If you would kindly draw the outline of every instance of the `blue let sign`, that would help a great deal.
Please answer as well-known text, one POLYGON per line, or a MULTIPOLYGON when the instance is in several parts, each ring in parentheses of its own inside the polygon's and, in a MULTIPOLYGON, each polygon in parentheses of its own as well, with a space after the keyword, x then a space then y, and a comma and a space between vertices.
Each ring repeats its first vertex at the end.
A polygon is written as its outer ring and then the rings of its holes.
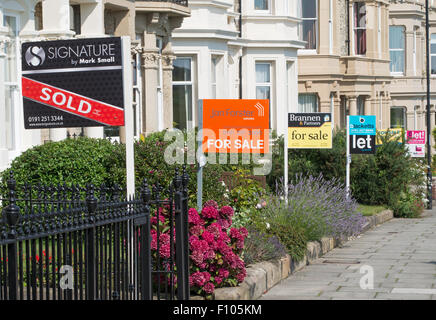
POLYGON ((349 116, 349 134, 352 135, 376 135, 376 116, 358 116, 352 115, 354 116, 349 116))

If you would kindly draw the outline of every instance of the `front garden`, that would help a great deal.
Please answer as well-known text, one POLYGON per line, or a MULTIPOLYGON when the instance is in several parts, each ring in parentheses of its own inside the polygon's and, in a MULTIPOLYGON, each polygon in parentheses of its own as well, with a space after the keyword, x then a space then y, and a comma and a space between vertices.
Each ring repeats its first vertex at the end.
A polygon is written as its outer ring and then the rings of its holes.
MULTIPOLYGON (((189 190, 190 285, 192 293, 210 297, 216 288, 237 285, 243 281, 246 275, 245 266, 261 261, 276 259, 288 254, 296 261, 304 257, 308 241, 315 241, 327 236, 341 239, 360 234, 366 220, 363 215, 371 215, 390 207, 398 217, 417 217, 423 210, 424 165, 418 160, 412 159, 408 156, 404 145, 386 137, 374 156, 353 156, 351 179, 352 198, 347 198, 343 182, 345 178, 345 133, 339 130, 334 137, 333 148, 329 150, 293 150, 289 152, 290 181, 288 190, 282 189, 283 159, 283 139, 277 138, 273 147, 272 170, 264 181, 252 177, 252 165, 233 164, 229 165, 207 164, 204 168, 203 196, 206 201, 201 211, 196 209, 196 165, 187 165, 187 171, 190 177, 189 190), (226 172, 232 176, 232 184, 224 183, 226 172)), ((11 166, 18 184, 64 184, 125 185, 125 146, 102 139, 78 138, 34 147, 15 159, 11 166)), ((149 179, 149 185, 168 186, 173 179, 174 167, 164 162, 164 151, 171 142, 164 140, 164 132, 158 132, 135 143, 135 170, 137 186, 145 178, 149 179)), ((164 215, 159 224, 153 219, 151 250, 158 250, 156 244, 158 235, 161 243, 167 244, 169 236, 164 215)), ((164 258, 168 253, 168 247, 161 246, 158 254, 164 258)), ((4 184, 9 174, 9 169, 0 174, 4 184)))

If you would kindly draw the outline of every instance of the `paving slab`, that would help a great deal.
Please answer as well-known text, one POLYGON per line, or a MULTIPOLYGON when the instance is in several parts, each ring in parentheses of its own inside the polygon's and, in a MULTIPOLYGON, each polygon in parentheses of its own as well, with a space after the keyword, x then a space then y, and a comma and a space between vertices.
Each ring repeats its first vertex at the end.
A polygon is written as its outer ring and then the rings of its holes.
POLYGON ((366 232, 334 249, 279 284, 263 295, 260 299, 300 299, 304 300, 311 299, 338 299, 347 300, 351 299, 416 300, 436 300, 436 294, 424 294, 416 292, 433 293, 432 289, 436 289, 436 208, 431 211, 426 211, 424 217, 419 219, 393 219, 366 232), (368 278, 367 267, 372 267, 373 277, 373 289, 364 290, 359 286, 363 276, 368 278), (395 288, 404 290, 408 293, 392 293, 395 288), (325 259, 333 262, 339 259, 340 263, 324 263, 325 259), (360 262, 356 264, 350 262, 353 260, 360 262))

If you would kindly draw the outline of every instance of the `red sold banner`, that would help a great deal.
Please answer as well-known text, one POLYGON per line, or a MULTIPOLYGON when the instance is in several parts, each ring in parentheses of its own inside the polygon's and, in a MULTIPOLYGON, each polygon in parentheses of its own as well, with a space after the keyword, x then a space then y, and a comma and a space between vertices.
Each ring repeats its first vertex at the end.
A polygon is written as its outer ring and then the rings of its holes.
POLYGON ((69 91, 57 88, 53 86, 24 77, 22 77, 22 91, 23 97, 72 114, 96 121, 104 125, 113 126, 124 126, 124 110, 121 108, 79 95, 69 91))

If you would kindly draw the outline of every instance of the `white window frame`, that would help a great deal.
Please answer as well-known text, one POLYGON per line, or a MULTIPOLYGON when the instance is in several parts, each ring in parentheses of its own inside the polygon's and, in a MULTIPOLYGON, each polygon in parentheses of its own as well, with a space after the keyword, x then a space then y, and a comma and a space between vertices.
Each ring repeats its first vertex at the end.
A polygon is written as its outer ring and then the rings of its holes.
POLYGON ((163 110, 163 70, 162 59, 163 41, 163 37, 157 36, 156 37, 156 45, 159 51, 158 52, 158 66, 157 89, 157 104, 158 126, 158 131, 162 131, 164 129, 163 110))
POLYGON ((224 56, 222 52, 216 53, 212 52, 210 56, 210 62, 211 66, 210 71, 210 95, 211 99, 215 99, 224 96, 223 89, 224 91, 224 83, 223 85, 224 77, 224 56))
POLYGON ((413 69, 413 75, 416 76, 417 74, 417 30, 418 29, 414 28, 413 33, 413 69))
MULTIPOLYGON (((172 80, 172 86, 176 86, 180 85, 181 86, 190 85, 191 87, 191 92, 192 120, 192 124, 190 125, 188 120, 188 116, 186 116, 187 120, 186 127, 187 129, 191 129, 195 128, 197 122, 196 121, 196 108, 194 96, 195 96, 194 86, 195 82, 195 69, 194 58, 193 56, 183 55, 176 55, 176 59, 188 59, 190 60, 191 80, 189 81, 176 81, 172 80)), ((186 115, 188 115, 188 109, 185 109, 186 115)))
POLYGON ((255 95, 257 100, 257 88, 260 87, 268 87, 269 89, 270 97, 269 102, 270 100, 270 107, 269 105, 270 113, 270 128, 273 128, 273 112, 274 108, 273 107, 274 103, 273 96, 273 80, 274 76, 273 69, 273 61, 267 60, 256 60, 255 62, 254 69, 254 73, 256 78, 256 66, 259 64, 269 65, 269 82, 257 82, 257 80, 255 77, 255 95))
MULTIPOLYGON (((319 1, 321 0, 315 0, 316 4, 316 17, 314 18, 304 18, 303 15, 303 9, 302 2, 305 0, 298 0, 298 16, 301 18, 302 22, 306 20, 313 21, 315 21, 315 28, 314 26, 315 34, 315 48, 306 48, 300 49, 297 51, 301 54, 316 54, 319 46, 319 1)), ((303 23, 301 23, 299 27, 300 39, 300 40, 304 41, 303 36, 303 23)))
POLYGON ((382 4, 379 4, 377 8, 378 18, 377 34, 378 38, 378 56, 380 60, 382 57, 382 40, 381 17, 381 8, 382 4))
POLYGON ((211 99, 216 99, 218 95, 217 88, 217 78, 218 60, 219 58, 215 55, 211 55, 211 99))
POLYGON ((297 108, 297 112, 300 113, 314 113, 319 112, 320 108, 320 106, 319 97, 317 93, 313 92, 308 92, 310 93, 300 93, 298 96, 298 100, 300 100, 300 97, 303 96, 313 96, 315 99, 315 107, 313 112, 313 110, 309 112, 305 111, 300 111, 299 105, 299 101, 297 101, 298 105, 297 108))
POLYGON ((255 2, 257 0, 252 0, 253 6, 253 11, 258 14, 270 14, 272 11, 272 7, 271 9, 272 3, 272 1, 270 0, 266 0, 266 1, 268 8, 265 10, 260 9, 256 9, 255 2))
POLYGON ((393 72, 391 69, 390 71, 391 75, 396 76, 404 76, 405 72, 406 64, 406 53, 405 49, 406 45, 406 36, 405 31, 406 33, 406 29, 404 26, 390 25, 389 28, 401 28, 403 32, 404 43, 403 44, 403 49, 397 48, 393 48, 393 49, 389 47, 389 53, 392 52, 403 52, 403 71, 397 72, 393 72))
POLYGON ((365 115, 365 112, 368 110, 365 110, 366 98, 365 96, 358 96, 356 102, 357 115, 365 115), (359 110, 360 109, 362 110, 359 110))
MULTIPOLYGON (((11 128, 10 137, 10 146, 8 140, 6 140, 8 150, 14 152, 18 152, 19 147, 20 135, 20 129, 22 125, 20 120, 22 116, 22 99, 20 99, 21 87, 20 75, 21 73, 20 39, 19 32, 21 28, 21 18, 20 14, 13 12, 8 11, 3 12, 1 27, 5 28, 4 26, 5 20, 7 16, 14 17, 16 21, 17 34, 15 36, 16 47, 15 48, 15 58, 16 56, 15 65, 16 77, 15 81, 4 81, 5 87, 9 86, 12 94, 11 99, 11 107, 10 124, 11 128)), ((7 60, 7 49, 5 45, 5 59, 5 63, 7 60)), ((14 155, 10 155, 10 159, 14 157, 14 155)), ((0 76, 4 77, 4 75, 0 75, 0 76)))
POLYGON ((433 53, 431 49, 432 41, 432 37, 434 34, 434 43, 436 46, 436 33, 431 33, 430 36, 430 69, 430 73, 431 77, 436 77, 436 72, 434 73, 432 73, 433 66, 434 68, 436 71, 436 66, 434 66, 432 64, 432 58, 435 57, 436 57, 436 51, 433 53))
POLYGON ((359 30, 363 30, 367 31, 367 12, 366 3, 362 1, 358 1, 353 3, 352 6, 351 14, 352 14, 351 18, 352 24, 352 39, 353 51, 352 51, 355 56, 366 56, 368 39, 367 38, 367 33, 366 36, 366 42, 365 46, 366 46, 365 54, 357 54, 356 38, 358 29, 359 30), (362 3, 365 7, 365 27, 357 27, 355 24, 355 5, 358 3, 362 3))
POLYGON ((393 106, 389 109, 390 121, 390 129, 394 129, 399 128, 397 127, 394 128, 392 125, 392 120, 391 113, 392 109, 402 109, 403 113, 404 124, 403 129, 406 130, 407 130, 407 108, 403 106, 393 106))

